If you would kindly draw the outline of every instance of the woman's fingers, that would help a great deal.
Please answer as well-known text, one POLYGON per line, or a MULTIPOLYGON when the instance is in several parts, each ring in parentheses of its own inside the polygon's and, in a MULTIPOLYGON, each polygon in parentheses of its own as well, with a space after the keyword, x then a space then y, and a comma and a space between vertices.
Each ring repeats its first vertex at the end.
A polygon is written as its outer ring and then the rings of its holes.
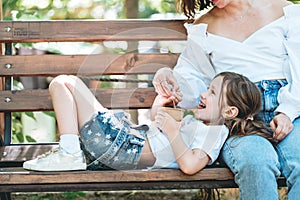
POLYGON ((169 68, 161 68, 161 69, 157 71, 154 77, 152 82, 154 86, 157 93, 163 96, 169 97, 173 96, 179 100, 177 101, 181 101, 182 99, 182 95, 180 91, 179 87, 171 69, 169 68))

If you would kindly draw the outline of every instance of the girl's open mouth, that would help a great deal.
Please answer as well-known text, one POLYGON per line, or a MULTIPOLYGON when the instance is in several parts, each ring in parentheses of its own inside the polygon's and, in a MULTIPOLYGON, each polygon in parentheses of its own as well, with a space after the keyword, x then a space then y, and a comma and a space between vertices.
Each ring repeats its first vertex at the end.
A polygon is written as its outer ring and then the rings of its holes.
POLYGON ((200 109, 205 109, 206 107, 206 105, 201 101, 200 101, 197 107, 200 109))

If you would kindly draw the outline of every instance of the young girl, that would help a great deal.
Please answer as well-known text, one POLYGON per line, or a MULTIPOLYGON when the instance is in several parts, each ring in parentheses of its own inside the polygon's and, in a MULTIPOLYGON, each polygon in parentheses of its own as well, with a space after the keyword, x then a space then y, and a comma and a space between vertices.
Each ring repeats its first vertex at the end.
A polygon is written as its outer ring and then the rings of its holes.
POLYGON ((132 169, 144 167, 171 168, 178 168, 187 174, 194 174, 216 160, 219 154, 220 150, 228 135, 228 130, 224 123, 228 126, 231 135, 267 134, 265 127, 260 123, 253 121, 253 116, 258 113, 261 105, 260 93, 257 87, 245 77, 234 73, 225 72, 218 75, 214 78, 208 90, 201 94, 201 98, 194 117, 190 115, 185 116, 181 122, 174 120, 162 107, 174 100, 158 95, 153 104, 152 116, 155 116, 153 124, 149 126, 137 126, 131 123, 127 114, 123 112, 115 113, 103 107, 80 79, 74 76, 61 75, 55 78, 49 86, 60 132, 60 148, 24 163, 23 167, 30 170, 45 171, 84 170, 87 168, 93 170, 102 169, 132 169))

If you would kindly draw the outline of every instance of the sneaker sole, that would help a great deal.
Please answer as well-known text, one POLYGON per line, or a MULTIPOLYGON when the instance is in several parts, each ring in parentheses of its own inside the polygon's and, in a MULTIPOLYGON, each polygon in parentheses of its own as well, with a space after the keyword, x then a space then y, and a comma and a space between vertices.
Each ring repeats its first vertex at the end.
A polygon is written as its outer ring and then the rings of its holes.
POLYGON ((37 168, 34 166, 29 165, 24 163, 23 166, 24 169, 36 171, 48 171, 46 172, 55 171, 73 171, 86 170, 87 167, 86 164, 82 164, 74 166, 75 165, 70 166, 72 165, 66 166, 67 165, 61 166, 55 166, 55 168, 50 168, 45 166, 44 168, 37 168))

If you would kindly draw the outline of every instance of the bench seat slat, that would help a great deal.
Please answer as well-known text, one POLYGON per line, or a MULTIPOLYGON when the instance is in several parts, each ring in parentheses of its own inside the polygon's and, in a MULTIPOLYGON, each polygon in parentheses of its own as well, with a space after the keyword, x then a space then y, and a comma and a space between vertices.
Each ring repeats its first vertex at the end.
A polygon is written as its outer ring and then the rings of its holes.
POLYGON ((0 21, 0 42, 48 42, 85 41, 124 40, 186 40, 186 31, 182 25, 184 21, 182 20, 113 20, 109 21, 105 20, 60 20, 56 21, 0 21))
POLYGON ((85 171, 63 172, 32 172, 26 171, 21 168, 2 168, 0 171, 0 192, 15 191, 22 191, 24 192, 33 190, 38 192, 47 191, 83 191, 87 190, 90 191, 95 190, 99 191, 104 190, 111 190, 144 189, 188 189, 211 188, 212 185, 215 188, 236 187, 236 185, 232 179, 232 173, 226 168, 218 168, 210 169, 208 168, 192 176, 184 175, 181 171, 172 169, 147 170, 111 171, 85 171))
POLYGON ((1 76, 35 76, 40 75, 55 76, 61 74, 69 74, 85 76, 92 75, 119 75, 124 74, 128 75, 133 74, 154 74, 159 68, 166 67, 174 67, 178 58, 178 54, 100 54, 98 55, 30 55, 4 56, 0 57, 0 72, 1 76), (10 64, 10 68, 4 67, 8 64, 10 64))
POLYGON ((218 168, 210 169, 208 168, 192 176, 186 175, 179 170, 173 169, 143 170, 130 170, 118 171, 114 170, 92 171, 56 172, 44 172, 28 171, 21 168, 0 168, 0 180, 1 184, 32 184, 36 183, 40 184, 63 183, 78 183, 82 182, 87 183, 99 182, 97 183, 116 182, 132 182, 130 181, 138 182, 161 181, 180 181, 184 180, 187 181, 210 180, 229 180, 233 178, 230 170, 226 168, 218 168))
POLYGON ((214 180, 206 181, 187 181, 181 180, 183 181, 171 181, 149 182, 126 182, 100 183, 94 182, 96 183, 77 183, 71 184, 73 183, 63 184, 58 183, 52 184, 33 184, 27 185, 29 184, 23 185, 0 185, 0 191, 11 192, 29 192, 33 191, 38 192, 55 192, 78 191, 111 191, 134 190, 157 190, 174 189, 178 190, 183 189, 189 189, 212 188, 235 188, 237 187, 233 180, 219 181, 214 180))

